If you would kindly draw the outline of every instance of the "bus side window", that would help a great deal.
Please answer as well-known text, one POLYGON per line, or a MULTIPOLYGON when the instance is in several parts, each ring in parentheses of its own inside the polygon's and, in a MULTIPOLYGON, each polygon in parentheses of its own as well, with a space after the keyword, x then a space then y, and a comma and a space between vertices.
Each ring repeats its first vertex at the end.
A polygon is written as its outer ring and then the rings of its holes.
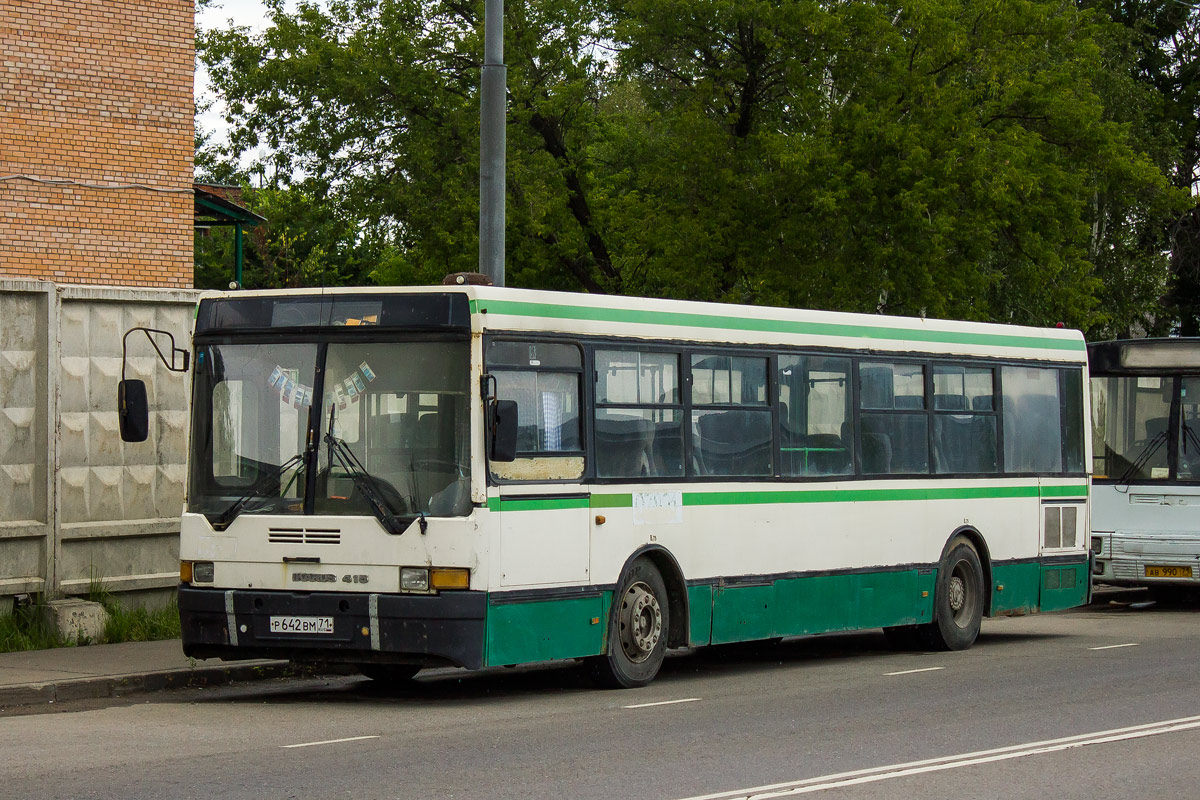
POLYGON ((595 355, 596 390, 595 431, 596 475, 602 478, 676 477, 684 476, 679 354, 629 350, 596 350, 595 355))
POLYGON ((510 480, 571 480, 582 478, 584 466, 581 425, 581 395, 582 353, 576 345, 562 343, 491 341, 488 350, 488 368, 496 383, 497 399, 516 401, 518 422, 517 457, 513 462, 491 464, 492 472, 498 478, 510 480))
POLYGON ((779 360, 780 424, 780 455, 781 473, 786 477, 850 474, 853 470, 851 443, 847 438, 850 428, 850 363, 849 359, 808 356, 781 356, 779 360))
POLYGON ((933 471, 944 474, 970 474, 993 473, 998 472, 997 431, 997 417, 993 410, 994 374, 993 368, 950 365, 934 365, 932 369, 934 393, 933 471))
POLYGON ((724 355, 698 354, 692 356, 692 440, 698 474, 730 476, 769 475, 771 471, 771 417, 767 394, 767 359, 724 355))
POLYGON ((873 362, 859 362, 860 393, 859 397, 861 433, 862 473, 867 474, 925 474, 929 472, 930 461, 924 378, 925 368, 922 364, 873 362))
POLYGON ((1023 367, 1005 367, 1001 371, 1005 471, 1009 473, 1046 473, 1061 472, 1063 463, 1061 402, 1058 370, 1053 368, 1023 367))

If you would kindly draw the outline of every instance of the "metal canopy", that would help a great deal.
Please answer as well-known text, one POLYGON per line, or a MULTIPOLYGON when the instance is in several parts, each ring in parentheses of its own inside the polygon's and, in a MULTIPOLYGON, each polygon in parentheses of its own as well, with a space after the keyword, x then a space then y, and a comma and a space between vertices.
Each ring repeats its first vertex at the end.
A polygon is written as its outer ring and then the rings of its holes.
MULTIPOLYGON (((239 225, 251 227, 266 221, 265 218, 205 188, 208 185, 194 184, 194 225, 198 228, 239 225)), ((213 186, 208 188, 225 188, 213 186)))
POLYGON ((241 288, 243 275, 243 228, 252 227, 267 221, 265 218, 229 200, 210 189, 237 189, 237 187, 227 187, 203 184, 194 184, 194 228, 201 229, 218 226, 232 226, 235 230, 235 280, 236 288, 241 288))

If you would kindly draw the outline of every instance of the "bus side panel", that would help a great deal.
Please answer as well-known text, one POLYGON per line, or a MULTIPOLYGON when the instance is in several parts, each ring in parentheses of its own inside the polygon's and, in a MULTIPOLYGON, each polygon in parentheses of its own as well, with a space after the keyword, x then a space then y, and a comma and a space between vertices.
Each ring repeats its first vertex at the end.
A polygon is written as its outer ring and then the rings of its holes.
POLYGON ((1053 611, 1076 607, 1087 603, 1087 592, 1090 575, 1087 562, 1080 564, 1062 566, 1056 565, 1044 565, 1041 570, 1041 586, 1040 611, 1053 611))
POLYGON ((992 615, 1019 615, 1032 613, 1038 610, 1040 603, 1041 566, 1035 562, 1021 562, 1017 563, 994 563, 992 569, 993 585, 991 609, 992 615))
POLYGON ((712 638, 713 606, 713 587, 709 585, 696 585, 688 587, 689 639, 689 645, 694 647, 711 644, 712 638))
POLYGON ((719 643, 847 630, 863 629, 928 622, 932 617, 933 572, 922 574, 915 570, 813 576, 781 579, 769 585, 717 587, 713 606, 712 642, 719 643))
POLYGON ((611 599, 611 591, 589 597, 513 602, 489 603, 487 615, 487 666, 495 666, 597 655, 603 652, 606 626, 611 599))
POLYGON ((712 635, 712 643, 716 644, 770 638, 776 636, 775 584, 771 583, 764 585, 738 586, 717 586, 714 593, 712 635))

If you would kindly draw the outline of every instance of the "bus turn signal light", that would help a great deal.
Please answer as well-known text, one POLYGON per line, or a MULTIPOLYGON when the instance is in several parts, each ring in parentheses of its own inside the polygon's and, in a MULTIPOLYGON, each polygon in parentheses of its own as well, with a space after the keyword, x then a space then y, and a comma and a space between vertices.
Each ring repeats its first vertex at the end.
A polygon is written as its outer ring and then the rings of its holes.
POLYGON ((469 569, 455 568, 432 568, 431 573, 431 588, 436 590, 457 589, 469 589, 469 569))
POLYGON ((192 562, 188 561, 180 561, 180 583, 192 583, 192 562))

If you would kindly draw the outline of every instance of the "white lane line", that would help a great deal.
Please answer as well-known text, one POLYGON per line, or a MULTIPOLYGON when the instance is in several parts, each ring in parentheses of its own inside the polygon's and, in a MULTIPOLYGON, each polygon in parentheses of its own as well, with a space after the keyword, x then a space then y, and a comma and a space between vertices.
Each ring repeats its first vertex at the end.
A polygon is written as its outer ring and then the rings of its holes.
POLYGON ((945 669, 945 667, 939 666, 933 667, 885 673, 885 676, 896 676, 927 672, 936 671, 945 669))
POLYGON ((622 706, 625 709, 633 709, 683 703, 696 702, 701 700, 701 698, 687 698, 683 699, 680 699, 622 706))
POLYGON ((367 735, 363 736, 350 737, 338 739, 318 741, 280 746, 283 749, 299 748, 340 743, 380 738, 380 735, 367 735))
POLYGON ((1139 643, 1126 643, 1114 645, 1093 647, 1087 649, 1094 651, 1139 646, 1139 643))
POLYGON ((1060 751, 1092 745, 1142 738, 1163 734, 1200 728, 1200 716, 1188 717, 1005 747, 828 775, 794 781, 689 797, 681 800, 766 800, 770 798, 800 795, 829 789, 875 782, 925 773, 941 771, 1060 751))

